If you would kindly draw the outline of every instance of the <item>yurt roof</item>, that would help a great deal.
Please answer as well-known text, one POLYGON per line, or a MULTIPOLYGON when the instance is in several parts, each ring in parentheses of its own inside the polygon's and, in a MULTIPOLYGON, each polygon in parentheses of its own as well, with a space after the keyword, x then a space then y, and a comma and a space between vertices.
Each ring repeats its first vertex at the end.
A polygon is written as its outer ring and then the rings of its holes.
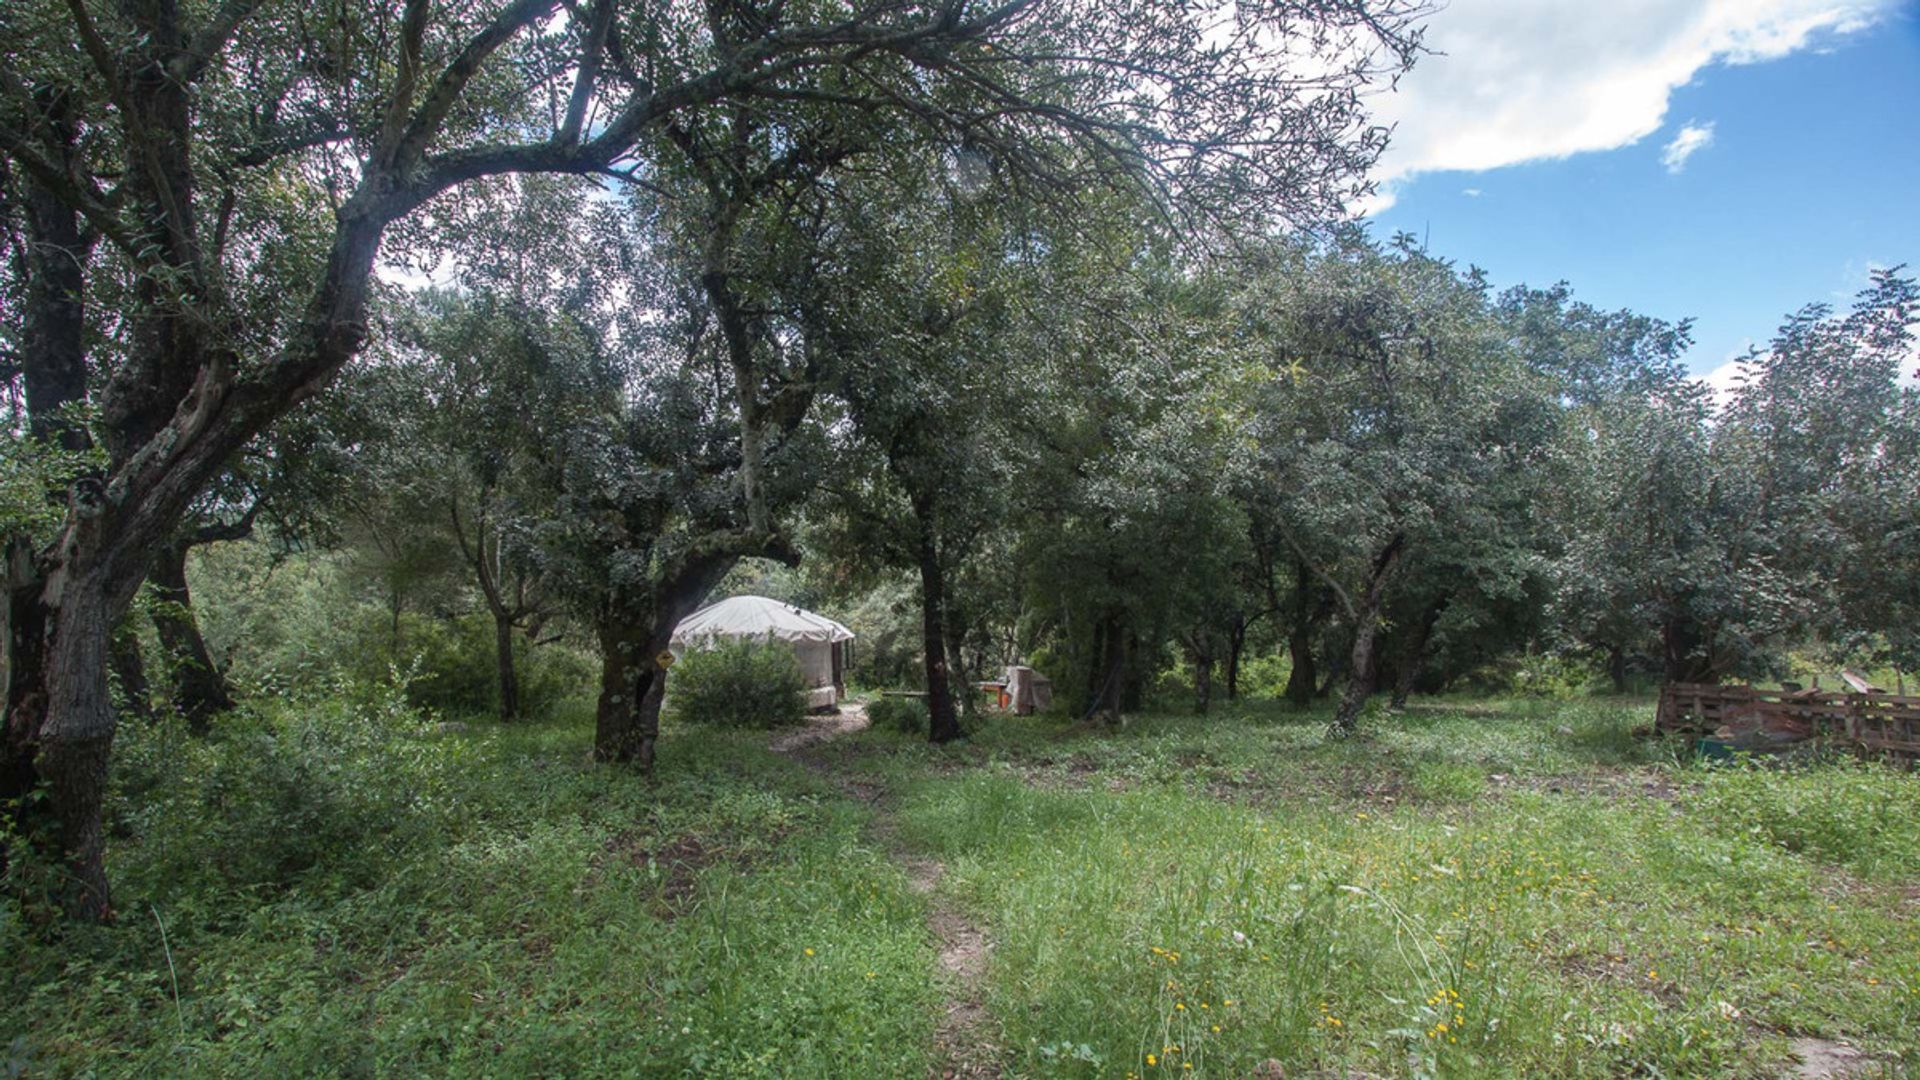
POLYGON ((839 622, 795 606, 759 596, 743 595, 728 598, 694 612, 677 625, 671 639, 673 645, 705 644, 717 638, 727 638, 808 642, 838 642, 852 639, 855 635, 839 622))

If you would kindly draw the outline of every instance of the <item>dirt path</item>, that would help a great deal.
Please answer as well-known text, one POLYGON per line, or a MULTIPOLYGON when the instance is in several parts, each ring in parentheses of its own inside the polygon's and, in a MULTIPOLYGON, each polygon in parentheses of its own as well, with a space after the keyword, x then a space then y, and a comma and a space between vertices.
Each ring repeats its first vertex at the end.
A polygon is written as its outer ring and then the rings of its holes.
POLYGON ((928 1075, 943 1080, 979 1080, 1002 1077, 999 1048, 989 1040, 987 1018, 981 991, 991 945, 982 930, 941 894, 939 887, 947 870, 940 861, 904 851, 889 805, 891 793, 878 785, 846 775, 815 750, 828 741, 862 730, 870 723, 863 706, 845 706, 838 715, 808 718, 807 727, 777 736, 770 745, 775 752, 786 753, 840 787, 850 797, 874 807, 876 816, 870 833, 905 869, 912 892, 926 898, 929 906, 928 927, 937 943, 944 997, 935 1036, 936 1063, 928 1075))
MULTIPOLYGON (((769 747, 775 752, 791 754, 837 737, 865 729, 871 724, 862 705, 843 706, 837 714, 810 715, 803 727, 781 733, 773 738, 769 747)), ((819 766, 817 762, 808 761, 809 765, 819 766)))

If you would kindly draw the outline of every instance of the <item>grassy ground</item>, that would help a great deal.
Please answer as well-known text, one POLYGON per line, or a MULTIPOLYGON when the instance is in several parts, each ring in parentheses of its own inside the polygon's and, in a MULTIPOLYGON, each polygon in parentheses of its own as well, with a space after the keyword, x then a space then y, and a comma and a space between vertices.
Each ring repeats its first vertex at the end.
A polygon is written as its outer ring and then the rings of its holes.
POLYGON ((1273 1058, 1292 1076, 1349 1069, 1391 1076, 1776 1075, 1791 1061, 1790 1039, 1811 1036, 1857 1046, 1897 1075, 1920 1064, 1920 776, 1832 764, 1781 771, 1696 768, 1628 735, 1647 707, 1504 702, 1436 705, 1373 720, 1360 741, 1326 744, 1323 719, 1268 707, 1206 718, 1148 718, 1119 733, 1082 733, 1054 720, 993 719, 965 746, 938 749, 873 730, 782 756, 763 737, 674 732, 656 785, 585 764, 586 721, 441 733, 382 703, 329 701, 253 717, 210 745, 158 730, 127 739, 114 828, 121 923, 47 942, 34 906, 0 908, 0 1033, 12 1057, 48 1073, 920 1076, 950 1053, 937 1032, 949 996, 929 915, 959 910, 993 941, 979 991, 991 1040, 1011 1076, 1247 1076, 1273 1058), (915 859, 942 865, 933 896, 916 894, 903 867, 915 859))

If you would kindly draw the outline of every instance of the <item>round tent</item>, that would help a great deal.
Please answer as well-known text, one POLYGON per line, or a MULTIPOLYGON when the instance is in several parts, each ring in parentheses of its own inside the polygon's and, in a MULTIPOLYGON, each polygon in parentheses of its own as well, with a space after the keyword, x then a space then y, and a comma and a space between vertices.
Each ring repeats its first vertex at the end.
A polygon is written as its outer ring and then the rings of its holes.
POLYGON ((791 647, 809 686, 809 707, 829 707, 837 704, 842 690, 846 643, 855 635, 841 623, 792 605, 757 596, 736 596, 714 603, 691 614, 677 625, 669 641, 676 657, 692 649, 713 649, 723 641, 783 642, 791 647))

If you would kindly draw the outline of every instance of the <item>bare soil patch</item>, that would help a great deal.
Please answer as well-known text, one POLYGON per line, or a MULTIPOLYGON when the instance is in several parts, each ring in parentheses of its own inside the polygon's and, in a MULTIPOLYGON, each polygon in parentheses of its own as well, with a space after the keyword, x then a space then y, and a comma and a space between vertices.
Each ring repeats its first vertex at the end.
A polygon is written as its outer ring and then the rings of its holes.
POLYGON ((1798 1080, 1844 1080, 1881 1074, 1885 1064, 1869 1054, 1841 1043, 1814 1037, 1796 1037, 1791 1042, 1791 1048, 1797 1059, 1791 1068, 1790 1075, 1798 1080))

